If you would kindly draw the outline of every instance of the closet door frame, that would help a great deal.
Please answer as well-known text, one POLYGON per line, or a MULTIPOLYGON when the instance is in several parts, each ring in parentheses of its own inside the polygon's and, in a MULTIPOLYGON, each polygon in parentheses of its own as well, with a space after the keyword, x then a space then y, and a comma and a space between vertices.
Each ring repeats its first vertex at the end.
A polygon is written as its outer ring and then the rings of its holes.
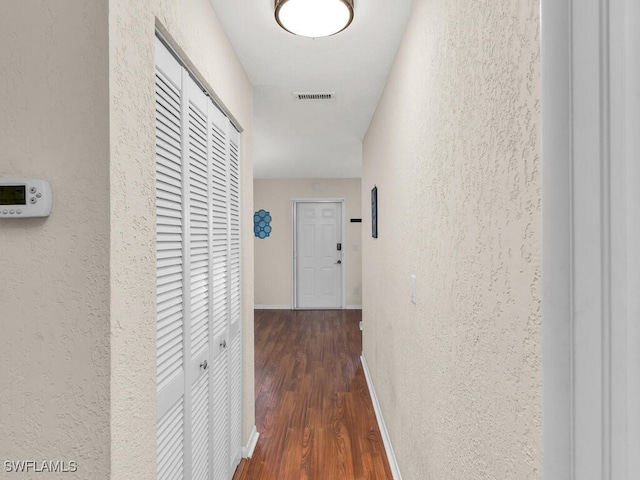
POLYGON ((163 48, 179 66, 181 74, 180 99, 181 150, 182 264, 182 384, 182 465, 184 478, 190 479, 193 475, 193 402, 191 386, 202 369, 207 370, 208 380, 208 444, 205 449, 209 451, 208 468, 208 477, 212 478, 221 474, 230 478, 241 457, 242 401, 242 286, 241 183, 240 130, 234 123, 233 119, 218 103, 181 59, 162 35, 157 31, 157 49, 163 48), (191 158, 189 106, 190 102, 189 90, 194 87, 207 96, 206 131, 208 245, 207 249, 208 275, 208 347, 203 355, 192 358, 191 265, 191 158), (219 126, 224 123, 224 185, 226 216, 226 247, 224 265, 226 275, 224 280, 225 316, 223 329, 219 332, 214 331, 215 316, 220 314, 214 311, 214 259, 213 228, 214 220, 212 203, 214 195, 213 134, 214 116, 219 126), (219 429, 214 422, 216 395, 224 395, 225 412, 223 429, 219 429), (220 393, 213 380, 216 361, 223 361, 224 392, 220 393), (221 431, 226 438, 219 441, 218 447, 223 449, 219 464, 215 464, 215 440, 221 431), (235 179, 235 212, 232 212, 232 161, 236 162, 235 179), (236 157, 232 159, 232 143, 235 139, 236 157), (232 356, 231 346, 234 341, 238 342, 232 356), (232 378, 234 372, 238 378, 232 378))

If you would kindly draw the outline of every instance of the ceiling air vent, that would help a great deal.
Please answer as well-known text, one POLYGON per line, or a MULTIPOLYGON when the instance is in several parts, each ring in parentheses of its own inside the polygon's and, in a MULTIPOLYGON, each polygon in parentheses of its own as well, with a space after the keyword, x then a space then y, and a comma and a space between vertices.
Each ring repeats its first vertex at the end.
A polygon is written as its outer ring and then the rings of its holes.
POLYGON ((334 99, 334 92, 303 92, 305 93, 298 92, 294 92, 294 97, 298 100, 330 100, 334 99))

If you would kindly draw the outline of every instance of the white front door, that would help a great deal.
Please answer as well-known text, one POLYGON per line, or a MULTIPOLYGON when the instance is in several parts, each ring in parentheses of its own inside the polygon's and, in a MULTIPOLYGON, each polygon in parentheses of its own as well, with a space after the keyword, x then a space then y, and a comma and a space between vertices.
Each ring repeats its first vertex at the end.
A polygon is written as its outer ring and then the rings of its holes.
POLYGON ((295 254, 296 272, 296 308, 342 308, 342 282, 343 252, 341 248, 342 240, 342 202, 296 202, 296 250, 295 254))

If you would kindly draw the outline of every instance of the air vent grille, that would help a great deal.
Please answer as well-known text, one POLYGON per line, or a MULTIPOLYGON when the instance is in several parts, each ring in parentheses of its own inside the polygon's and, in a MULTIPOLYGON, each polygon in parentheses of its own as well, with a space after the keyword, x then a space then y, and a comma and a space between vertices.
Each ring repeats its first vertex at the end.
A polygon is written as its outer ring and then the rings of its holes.
POLYGON ((303 92, 305 93, 298 92, 294 92, 294 97, 298 100, 330 100, 334 99, 334 92, 303 92))

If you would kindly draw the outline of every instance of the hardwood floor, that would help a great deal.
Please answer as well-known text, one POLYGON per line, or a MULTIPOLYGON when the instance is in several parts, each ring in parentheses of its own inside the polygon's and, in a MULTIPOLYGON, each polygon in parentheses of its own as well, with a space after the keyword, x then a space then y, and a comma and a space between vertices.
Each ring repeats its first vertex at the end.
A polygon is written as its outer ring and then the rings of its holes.
POLYGON ((255 350, 256 422, 260 437, 252 458, 242 462, 235 474, 234 480, 384 480, 392 478, 360 360, 361 350, 360 311, 308 311, 260 310, 255 313, 255 350))

